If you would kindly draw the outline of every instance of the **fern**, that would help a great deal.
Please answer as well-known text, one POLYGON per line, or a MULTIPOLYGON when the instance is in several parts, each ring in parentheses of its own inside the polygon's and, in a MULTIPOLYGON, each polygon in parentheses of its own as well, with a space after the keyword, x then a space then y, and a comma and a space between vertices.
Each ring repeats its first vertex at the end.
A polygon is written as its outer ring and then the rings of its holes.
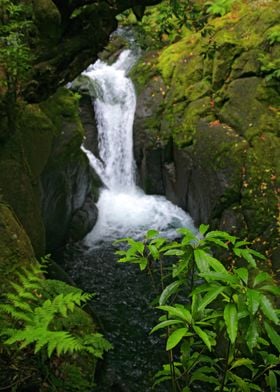
POLYGON ((51 297, 50 292, 51 287, 55 281, 48 281, 43 279, 42 274, 42 269, 39 264, 35 264, 28 269, 23 269, 17 274, 19 283, 11 283, 13 292, 5 294, 5 303, 0 304, 0 315, 7 315, 10 321, 8 327, 3 330, 0 335, 5 338, 4 343, 9 346, 17 344, 21 350, 30 345, 34 345, 34 354, 45 349, 49 358, 55 351, 58 356, 62 354, 72 354, 76 352, 84 351, 97 358, 102 357, 103 352, 109 350, 111 347, 110 343, 99 333, 93 333, 89 335, 80 335, 71 333, 71 331, 57 330, 61 325, 61 318, 67 319, 69 312, 74 312, 75 309, 92 298, 92 294, 84 293, 79 289, 63 284, 59 285, 63 288, 63 292, 51 297))

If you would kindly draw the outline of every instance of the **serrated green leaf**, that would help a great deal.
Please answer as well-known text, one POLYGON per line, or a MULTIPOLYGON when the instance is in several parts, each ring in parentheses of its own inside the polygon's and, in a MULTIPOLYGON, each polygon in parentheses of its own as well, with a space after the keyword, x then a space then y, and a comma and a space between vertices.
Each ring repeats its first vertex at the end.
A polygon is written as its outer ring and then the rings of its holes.
POLYGON ((227 249, 228 249, 228 247, 227 243, 224 242, 220 239, 216 238, 209 238, 208 237, 207 242, 213 243, 219 246, 220 247, 227 249))
POLYGON ((242 246, 248 245, 252 244, 250 242, 246 241, 237 241, 234 246, 234 248, 238 248, 242 246))
POLYGON ((257 311, 260 305, 261 298, 261 294, 259 291, 252 289, 248 289, 246 293, 248 309, 249 313, 253 316, 257 311))
POLYGON ((227 272, 227 273, 214 272, 210 271, 212 272, 199 273, 199 275, 207 280, 222 281, 228 283, 230 283, 230 285, 239 285, 239 280, 235 275, 231 275, 231 274, 227 272))
POLYGON ((209 350, 210 352, 211 350, 211 340, 206 332, 201 329, 201 328, 196 325, 192 327, 196 333, 201 339, 205 344, 209 350))
POLYGON ((174 331, 168 338, 166 346, 166 350, 168 351, 172 349, 181 341, 184 336, 188 331, 188 329, 184 327, 185 328, 180 328, 174 331))
POLYGON ((183 323, 183 321, 181 320, 175 319, 177 320, 166 320, 158 324, 151 330, 150 334, 154 333, 155 332, 160 329, 165 328, 172 325, 183 323))
POLYGON ((148 248, 154 260, 159 260, 160 254, 156 246, 152 244, 150 244, 149 243, 148 248))
POLYGON ((176 264, 173 264, 172 269, 172 277, 174 278, 178 276, 185 270, 187 270, 189 263, 191 259, 191 253, 186 256, 185 254, 176 264))
POLYGON ((246 343, 251 353, 256 346, 257 346, 259 334, 258 329, 258 325, 256 320, 254 319, 250 322, 246 335, 246 343))
POLYGON ((183 320, 187 322, 189 325, 192 321, 192 317, 190 313, 187 309, 183 308, 174 307, 165 305, 163 306, 158 306, 157 308, 168 312, 169 316, 174 317, 172 316, 178 317, 183 320))
POLYGON ((251 366, 255 363, 250 359, 248 358, 238 358, 240 359, 236 359, 231 365, 230 370, 231 370, 238 367, 244 366, 249 368, 250 369, 253 367, 251 366))
POLYGON ((176 281, 174 282, 173 282, 166 287, 165 288, 162 292, 159 299, 159 305, 165 305, 167 301, 170 297, 172 295, 178 291, 178 288, 184 283, 181 281, 176 281))
POLYGON ((261 294, 260 297, 260 306, 263 313, 267 318, 277 324, 279 323, 279 320, 276 312, 269 299, 263 294, 261 294))
POLYGON ((232 303, 230 303, 225 306, 224 313, 224 318, 227 330, 228 335, 232 344, 234 344, 235 341, 237 336, 238 326, 238 315, 236 305, 232 303))
POLYGON ((209 229, 209 225, 202 224, 199 226, 199 230, 200 234, 204 235, 207 231, 209 229))
POLYGON ((248 269, 246 268, 240 267, 242 268, 238 268, 234 270, 234 273, 238 275, 241 280, 246 284, 248 283, 248 269))
POLYGON ((244 261, 245 259, 251 267, 255 268, 257 267, 256 262, 249 249, 243 249, 239 248, 237 249, 233 249, 234 252, 237 256, 242 257, 243 257, 244 261))
POLYGON ((265 329, 270 340, 273 345, 275 346, 279 353, 280 353, 280 337, 279 335, 272 326, 265 321, 264 324, 265 329))
POLYGON ((219 287, 215 287, 209 290, 206 295, 202 298, 198 307, 198 312, 203 311, 207 305, 214 301, 225 289, 225 287, 221 286, 217 286, 219 287))
POLYGON ((199 271, 203 273, 206 272, 210 271, 209 265, 207 260, 205 257, 205 252, 201 249, 195 249, 194 252, 194 256, 196 265, 199 271))
POLYGON ((208 233, 205 238, 207 239, 212 238, 220 238, 228 241, 234 244, 236 240, 236 237, 229 234, 229 233, 222 231, 212 231, 208 233))

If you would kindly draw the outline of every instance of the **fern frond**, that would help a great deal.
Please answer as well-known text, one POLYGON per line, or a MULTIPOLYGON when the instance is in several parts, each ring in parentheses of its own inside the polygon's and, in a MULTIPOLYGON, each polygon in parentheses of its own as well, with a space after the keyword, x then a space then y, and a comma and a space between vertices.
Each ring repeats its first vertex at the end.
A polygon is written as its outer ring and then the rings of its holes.
POLYGON ((82 342, 83 345, 85 350, 91 354, 98 358, 102 358, 103 356, 104 351, 109 351, 113 347, 109 341, 105 339, 103 335, 99 333, 93 333, 95 334, 86 335, 83 337, 82 342))
POLYGON ((0 313, 1 311, 9 315, 16 320, 20 321, 31 322, 32 320, 32 318, 25 313, 18 310, 11 304, 0 304, 0 313))
POLYGON ((19 308, 21 310, 32 313, 32 309, 30 305, 26 302, 20 301, 20 299, 17 295, 12 293, 8 293, 6 296, 6 297, 12 304, 15 308, 19 308))
POLYGON ((35 294, 31 291, 37 291, 39 290, 37 286, 34 288, 35 287, 27 288, 25 287, 13 282, 11 282, 11 285, 17 294, 19 298, 23 298, 32 300, 38 302, 38 296, 34 295, 35 294))

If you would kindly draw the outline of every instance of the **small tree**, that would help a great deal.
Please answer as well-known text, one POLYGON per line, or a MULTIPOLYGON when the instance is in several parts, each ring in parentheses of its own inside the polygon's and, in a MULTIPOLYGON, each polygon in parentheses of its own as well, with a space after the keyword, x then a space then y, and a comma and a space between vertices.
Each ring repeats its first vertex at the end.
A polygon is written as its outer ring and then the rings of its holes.
POLYGON ((4 109, 8 118, 8 124, 9 130, 13 130, 15 122, 15 109, 17 100, 21 93, 22 84, 27 78, 31 67, 32 55, 28 43, 28 36, 32 27, 31 12, 30 7, 25 4, 20 4, 14 0, 0 0, 0 72, 1 76, 0 87, 4 109))

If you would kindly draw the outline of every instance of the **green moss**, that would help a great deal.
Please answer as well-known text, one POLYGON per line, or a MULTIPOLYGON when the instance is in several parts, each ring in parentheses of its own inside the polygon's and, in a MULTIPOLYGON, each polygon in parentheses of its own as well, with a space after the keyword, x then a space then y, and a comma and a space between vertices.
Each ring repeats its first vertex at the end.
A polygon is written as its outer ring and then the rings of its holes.
POLYGON ((9 281, 14 279, 19 268, 21 266, 28 264, 34 257, 33 249, 30 241, 24 229, 19 222, 11 208, 7 205, 1 202, 0 203, 0 275, 0 287, 1 291, 5 290, 9 281))
POLYGON ((178 63, 186 62, 186 59, 191 58, 193 55, 192 51, 200 38, 200 34, 195 34, 191 37, 186 37, 176 43, 172 44, 161 52, 159 58, 158 68, 161 73, 165 82, 169 82, 178 63))
POLYGON ((50 120, 38 105, 27 105, 22 111, 19 121, 20 141, 24 152, 24 156, 27 161, 31 172, 34 178, 38 178, 42 172, 47 162, 50 152, 54 134, 55 132, 55 128, 50 120))
POLYGON ((58 134, 61 130, 64 119, 68 119, 74 122, 78 125, 77 130, 83 136, 83 129, 79 121, 79 101, 80 97, 79 94, 74 93, 68 89, 64 88, 60 88, 55 94, 46 101, 41 104, 41 108, 52 122, 56 129, 56 131, 58 134))
POLYGON ((157 56, 157 52, 150 52, 142 58, 132 69, 129 76, 130 76, 133 81, 138 95, 142 92, 144 88, 154 76, 158 75, 159 72, 157 68, 157 64, 158 60, 157 56))
POLYGON ((259 237, 268 244, 273 247, 278 245, 278 223, 277 206, 278 200, 277 191, 277 187, 279 183, 280 169, 279 158, 280 141, 275 135, 268 133, 263 133, 252 140, 252 146, 248 152, 245 164, 245 170, 243 176, 242 198, 241 202, 244 214, 248 225, 251 238, 259 237))

